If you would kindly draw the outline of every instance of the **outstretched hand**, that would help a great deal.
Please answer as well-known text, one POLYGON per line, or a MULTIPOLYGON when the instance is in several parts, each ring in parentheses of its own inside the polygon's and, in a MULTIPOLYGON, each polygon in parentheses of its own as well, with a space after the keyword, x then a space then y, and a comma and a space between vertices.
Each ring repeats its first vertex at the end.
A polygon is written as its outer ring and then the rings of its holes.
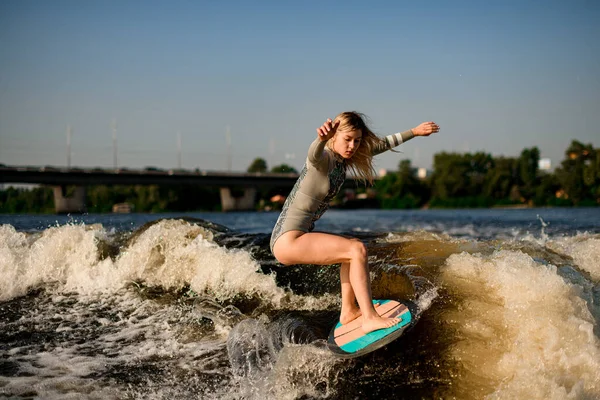
POLYGON ((323 125, 316 129, 318 136, 321 141, 325 141, 331 139, 329 138, 333 137, 339 125, 339 121, 336 121, 334 125, 331 119, 328 118, 326 122, 323 125))
POLYGON ((439 132, 440 128, 435 122, 431 121, 427 122, 424 122, 414 128, 412 128, 412 130, 415 136, 428 136, 432 134, 432 133, 436 133, 439 132))

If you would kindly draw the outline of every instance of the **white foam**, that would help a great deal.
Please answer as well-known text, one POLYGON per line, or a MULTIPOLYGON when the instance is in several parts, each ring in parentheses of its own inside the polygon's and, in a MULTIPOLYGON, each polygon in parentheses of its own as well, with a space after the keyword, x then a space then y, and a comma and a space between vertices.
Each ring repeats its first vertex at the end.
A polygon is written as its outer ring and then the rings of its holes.
POLYGON ((116 260, 117 268, 123 275, 122 280, 140 280, 149 285, 159 285, 166 288, 180 288, 187 284, 197 293, 208 293, 217 300, 225 300, 241 295, 256 296, 275 307, 291 303, 298 307, 307 309, 327 307, 333 301, 330 295, 318 299, 297 296, 277 286, 274 275, 266 275, 261 272, 259 263, 251 257, 250 253, 244 250, 223 248, 212 242, 210 232, 181 220, 166 220, 155 224, 141 234, 129 248, 116 260))
POLYGON ((578 267, 583 270, 587 271, 595 282, 600 282, 600 238, 596 236, 590 236, 586 234, 580 234, 573 237, 560 238, 546 243, 547 247, 560 253, 570 256, 578 267))
MULTIPOLYGON (((63 300, 56 296, 56 311, 51 307, 45 307, 23 316, 21 323, 38 325, 43 331, 49 319, 60 320, 61 325, 70 326, 75 336, 71 339, 65 339, 63 346, 55 342, 26 344, 11 350, 11 359, 19 364, 20 373, 32 376, 0 377, 0 394, 25 395, 33 391, 41 398, 55 399, 74 398, 126 398, 127 385, 111 385, 110 380, 94 378, 108 371, 126 371, 131 366, 134 370, 133 374, 143 374, 143 370, 136 372, 138 366, 153 365, 167 374, 173 371, 192 370, 226 375, 226 368, 214 371, 215 365, 222 365, 224 361, 214 362, 214 357, 222 357, 224 346, 223 337, 208 333, 200 337, 188 327, 194 326, 195 316, 182 310, 177 304, 167 305, 150 300, 144 300, 131 291, 123 291, 105 296, 97 296, 94 303, 72 302, 73 297, 67 298, 67 303, 59 304, 63 300), (94 308, 109 308, 115 321, 98 327, 94 315, 94 308), (90 338, 82 342, 76 339, 92 329, 95 334, 90 338)), ((142 393, 140 397, 147 398, 148 393, 142 393)))
POLYGON ((217 295, 217 299, 224 297, 231 298, 241 293, 248 295, 257 295, 264 299, 268 299, 278 306, 286 296, 286 292, 277 286, 274 275, 265 275, 259 272, 260 267, 256 261, 252 259, 248 252, 241 250, 228 250, 203 240, 196 244, 203 248, 202 257, 198 262, 193 276, 190 282, 192 289, 198 292, 212 291, 217 295))
POLYGON ((499 251, 488 257, 463 253, 450 256, 441 272, 443 283, 451 293, 462 301, 457 311, 447 313, 445 321, 457 330, 457 341, 451 348, 451 357, 463 367, 462 379, 456 384, 459 397, 484 386, 480 393, 492 398, 556 399, 571 398, 597 398, 600 394, 600 343, 593 333, 594 321, 584 301, 578 295, 579 289, 565 282, 556 272, 556 268, 537 264, 530 256, 518 251, 499 251))
POLYGON ((433 302, 438 296, 438 287, 434 287, 429 289, 424 293, 420 296, 418 298, 416 302, 418 308, 421 313, 429 309, 433 303, 433 302))
POLYGON ((452 241, 451 237, 445 233, 439 233, 430 232, 422 230, 416 230, 409 232, 401 233, 397 233, 391 232, 384 238, 385 242, 390 243, 399 243, 417 241, 452 241))
POLYGON ((279 354, 272 374, 270 378, 273 383, 271 387, 271 398, 278 399, 287 399, 291 400, 301 398, 331 398, 335 393, 334 387, 337 380, 331 378, 333 373, 342 361, 332 356, 326 345, 319 346, 312 345, 286 345, 279 354))
POLYGON ((29 237, 8 225, 0 226, 0 274, 3 278, 0 282, 0 300, 5 300, 26 294, 32 288, 44 286, 48 289, 55 286, 57 292, 75 292, 81 295, 96 295, 116 292, 136 280, 150 286, 158 286, 168 289, 179 289, 188 285, 199 294, 205 292, 218 300, 226 300, 238 296, 257 297, 277 308, 293 303, 295 309, 322 309, 339 303, 339 296, 327 295, 317 298, 310 296, 296 296, 288 290, 277 286, 274 275, 267 275, 261 272, 261 267, 247 251, 220 247, 212 241, 212 232, 182 220, 164 220, 154 224, 139 234, 115 259, 107 258, 101 261, 98 246, 99 240, 106 240, 107 234, 101 225, 67 225, 48 228, 39 235, 29 237))
POLYGON ((255 370, 253 374, 235 378, 238 386, 235 391, 217 392, 214 398, 223 399, 274 399, 291 400, 305 397, 312 398, 335 398, 336 381, 335 375, 343 361, 333 356, 324 343, 315 342, 309 345, 285 344, 284 346, 274 359, 274 363, 261 370, 255 370))
POLYGON ((97 229, 83 225, 69 225, 48 228, 38 237, 32 237, 33 243, 30 244, 25 234, 18 232, 10 225, 3 225, 0 229, 0 275, 2 279, 0 283, 0 300, 5 300, 26 294, 29 289, 36 287, 43 283, 53 283, 66 284, 69 279, 75 276, 83 269, 89 269, 95 267, 98 262, 98 253, 96 243, 97 229))
POLYGON ((0 301, 7 300, 18 295, 23 293, 24 279, 22 276, 22 268, 23 260, 27 251, 27 242, 25 234, 19 233, 10 225, 0 225, 0 275, 3 279, 0 279, 0 301))

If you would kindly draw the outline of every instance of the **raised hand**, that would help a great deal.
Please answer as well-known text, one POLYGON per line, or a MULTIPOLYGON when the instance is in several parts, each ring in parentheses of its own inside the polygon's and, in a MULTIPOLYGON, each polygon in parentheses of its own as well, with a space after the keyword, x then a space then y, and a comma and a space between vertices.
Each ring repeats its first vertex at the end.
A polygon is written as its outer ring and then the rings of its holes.
POLYGON ((316 129, 318 136, 321 141, 325 141, 333 137, 339 125, 339 121, 335 122, 335 124, 333 123, 331 119, 328 118, 326 122, 323 125, 316 129))
POLYGON ((412 128, 412 130, 415 136, 428 136, 432 134, 432 133, 436 133, 439 132, 440 128, 435 122, 431 121, 427 122, 424 122, 414 128, 412 128))

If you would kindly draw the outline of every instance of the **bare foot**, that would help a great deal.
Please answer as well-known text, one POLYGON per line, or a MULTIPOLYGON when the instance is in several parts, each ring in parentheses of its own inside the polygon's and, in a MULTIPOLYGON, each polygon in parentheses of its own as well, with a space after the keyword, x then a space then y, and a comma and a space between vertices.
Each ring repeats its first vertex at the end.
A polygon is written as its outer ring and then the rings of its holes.
POLYGON ((363 320, 362 327, 363 332, 368 333, 376 330, 389 328, 401 322, 400 318, 383 318, 378 316, 373 318, 363 320))
MULTIPOLYGON (((344 325, 351 322, 356 319, 362 316, 362 313, 358 307, 353 307, 352 309, 346 310, 342 309, 340 315, 340 322, 343 326, 344 325)), ((378 303, 374 303, 374 307, 376 308, 380 306, 380 304, 378 303)))

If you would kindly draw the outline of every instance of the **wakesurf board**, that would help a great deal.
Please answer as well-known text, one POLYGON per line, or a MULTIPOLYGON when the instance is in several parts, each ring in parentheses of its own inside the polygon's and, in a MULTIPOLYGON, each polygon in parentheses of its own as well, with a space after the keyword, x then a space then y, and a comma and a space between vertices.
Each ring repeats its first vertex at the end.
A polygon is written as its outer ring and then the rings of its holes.
POLYGON ((400 337, 415 321, 411 308, 415 309, 410 302, 401 302, 393 300, 373 300, 374 304, 380 304, 374 308, 380 316, 392 318, 395 317, 400 319, 399 323, 389 328, 373 331, 365 334, 361 329, 362 321, 360 317, 348 323, 343 325, 338 321, 331 331, 328 340, 328 348, 337 356, 343 358, 353 358, 361 356, 376 350, 386 345, 400 337))

